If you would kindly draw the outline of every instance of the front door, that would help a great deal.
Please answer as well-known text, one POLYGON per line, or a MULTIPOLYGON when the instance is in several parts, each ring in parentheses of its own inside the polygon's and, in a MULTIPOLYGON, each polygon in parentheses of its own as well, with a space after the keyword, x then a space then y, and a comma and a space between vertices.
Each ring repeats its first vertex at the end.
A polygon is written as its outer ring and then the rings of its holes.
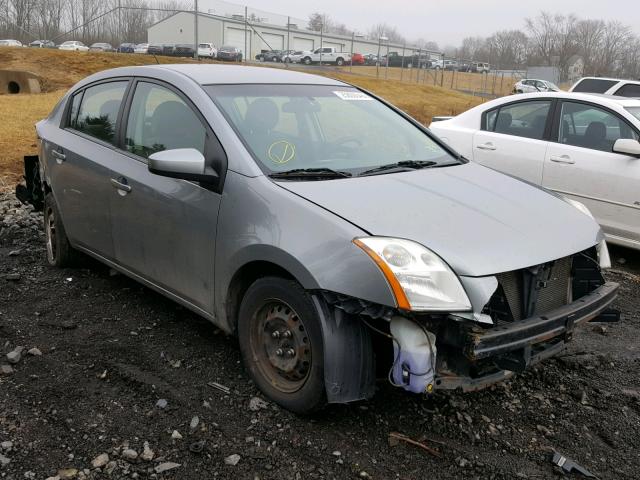
POLYGON ((164 177, 148 172, 147 157, 157 151, 179 148, 196 148, 208 158, 213 135, 198 112, 180 93, 157 83, 137 81, 125 125, 124 147, 127 153, 121 153, 112 165, 114 172, 110 202, 113 238, 117 262, 123 267, 188 302, 209 313, 213 313, 213 288, 215 243, 220 194, 195 182, 164 177))
POLYGON ((587 103, 563 101, 553 136, 554 141, 549 144, 545 161, 543 185, 548 188, 574 198, 587 206, 602 226, 609 239, 615 243, 640 242, 640 159, 612 152, 613 145, 617 139, 624 138, 638 139, 638 132, 614 112, 587 103))

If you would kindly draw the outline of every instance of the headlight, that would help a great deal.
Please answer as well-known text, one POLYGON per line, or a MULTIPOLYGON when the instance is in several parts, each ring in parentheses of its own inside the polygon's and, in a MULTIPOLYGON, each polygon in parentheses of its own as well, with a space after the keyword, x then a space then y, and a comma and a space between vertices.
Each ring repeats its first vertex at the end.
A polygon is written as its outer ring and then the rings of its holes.
POLYGON ((590 211, 584 204, 578 201, 572 199, 565 196, 562 196, 565 201, 569 204, 577 209, 586 215, 592 218, 594 218, 593 214, 590 211))
POLYGON ((421 311, 471 311, 471 304, 458 278, 445 262, 433 252, 413 241, 384 237, 364 237, 354 239, 353 242, 367 253, 380 268, 388 282, 395 296, 398 307, 406 310, 421 311))

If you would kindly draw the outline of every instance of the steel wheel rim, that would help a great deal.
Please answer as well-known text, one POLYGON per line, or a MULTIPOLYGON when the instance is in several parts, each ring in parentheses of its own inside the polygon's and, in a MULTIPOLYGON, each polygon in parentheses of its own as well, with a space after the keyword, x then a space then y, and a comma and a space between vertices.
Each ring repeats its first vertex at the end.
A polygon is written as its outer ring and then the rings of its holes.
POLYGON ((271 386, 284 393, 294 393, 302 388, 310 374, 312 357, 311 344, 307 331, 301 319, 295 310, 284 301, 277 299, 269 299, 258 309, 253 316, 250 329, 250 344, 255 365, 258 370, 271 386))
POLYGON ((55 214, 52 208, 50 206, 47 210, 45 218, 46 245, 47 251, 47 256, 50 263, 55 262, 57 250, 55 236, 56 232, 55 221, 55 214))

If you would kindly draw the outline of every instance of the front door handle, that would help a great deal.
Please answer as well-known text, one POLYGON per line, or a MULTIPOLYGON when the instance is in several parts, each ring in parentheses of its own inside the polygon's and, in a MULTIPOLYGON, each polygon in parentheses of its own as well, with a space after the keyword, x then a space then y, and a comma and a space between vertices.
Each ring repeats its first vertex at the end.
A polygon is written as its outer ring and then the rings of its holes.
POLYGON ((52 156, 57 160, 55 161, 59 164, 63 163, 66 159, 66 155, 60 151, 56 150, 52 150, 52 156))
POLYGON ((486 142, 488 143, 481 144, 476 146, 477 149, 484 150, 488 150, 492 151, 496 150, 496 147, 490 142, 486 142))
POLYGON ((128 194, 132 190, 131 186, 127 184, 125 179, 117 179, 111 178, 110 181, 112 186, 117 189, 119 194, 124 195, 128 194))
POLYGON ((557 163, 569 164, 573 164, 576 162, 568 155, 566 155, 556 156, 553 155, 549 157, 550 161, 557 163))

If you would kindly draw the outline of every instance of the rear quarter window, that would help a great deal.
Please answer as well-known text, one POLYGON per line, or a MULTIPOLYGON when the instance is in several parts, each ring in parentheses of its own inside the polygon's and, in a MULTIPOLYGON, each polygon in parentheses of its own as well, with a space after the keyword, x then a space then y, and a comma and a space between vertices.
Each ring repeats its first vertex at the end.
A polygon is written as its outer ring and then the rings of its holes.
POLYGON ((634 84, 631 83, 624 85, 613 94, 617 96, 635 98, 640 98, 640 84, 634 84))

